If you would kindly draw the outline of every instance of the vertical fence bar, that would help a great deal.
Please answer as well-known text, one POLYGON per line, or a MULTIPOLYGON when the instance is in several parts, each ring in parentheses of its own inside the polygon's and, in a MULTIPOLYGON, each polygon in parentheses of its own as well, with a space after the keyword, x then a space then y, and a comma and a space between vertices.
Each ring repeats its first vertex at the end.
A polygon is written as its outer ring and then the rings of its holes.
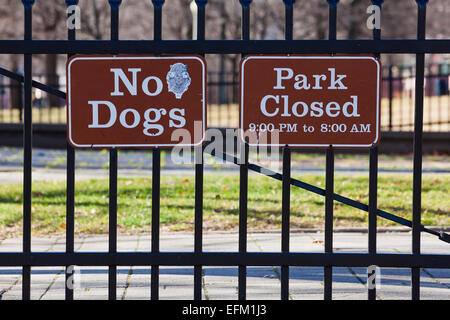
POLYGON ((424 99, 424 109, 423 124, 426 125, 430 123, 432 119, 433 89, 433 75, 432 68, 433 66, 434 65, 430 64, 426 66, 424 77, 425 77, 425 88, 424 97, 427 97, 426 104, 424 99))
POLYGON ((392 131, 393 127, 393 101, 393 66, 391 65, 389 65, 388 70, 388 98, 389 102, 388 106, 389 118, 389 131, 392 131))
MULTIPOLYGON (((152 217, 151 222, 152 230, 151 245, 153 254, 159 252, 160 211, 160 175, 161 153, 159 148, 154 148, 152 156, 152 217)), ((159 265, 151 265, 151 300, 159 300, 159 265)))
MULTIPOLYGON (((66 253, 74 253, 74 217, 75 195, 74 197, 75 189, 75 149, 67 143, 66 147, 67 153, 66 189, 67 187, 66 196, 66 253)), ((70 278, 73 277, 73 266, 66 266, 65 273, 66 284, 65 287, 65 300, 73 300, 74 296, 73 288, 68 285, 70 278)), ((76 40, 76 30, 74 25, 71 29, 68 25, 68 40, 76 40)), ((78 4, 78 0, 66 0, 67 7, 73 6, 78 4)), ((67 18, 76 13, 68 10, 67 14, 67 18)), ((66 58, 70 58, 73 55, 69 53, 66 58)))
MULTIPOLYGON (((203 147, 201 146, 195 149, 195 216, 195 220, 194 251, 198 253, 202 252, 203 242, 202 224, 203 214, 203 173, 204 175, 203 166, 203 147)), ((202 266, 198 265, 194 265, 194 300, 202 300, 202 266)))
POLYGON ((337 5, 339 1, 340 0, 327 0, 327 1, 329 5, 329 29, 328 36, 329 40, 336 40, 337 32, 337 5))
MULTIPOLYGON (((442 123, 445 129, 446 127, 448 132, 449 131, 450 125, 449 116, 450 118, 450 69, 450 64, 446 62, 445 66, 445 70, 444 75, 445 75, 447 80, 446 81, 447 86, 446 89, 446 96, 447 94, 446 102, 445 101, 444 104, 446 103, 447 107, 446 110, 447 110, 446 113, 447 116, 445 122, 442 123)), ((444 64, 442 67, 444 68, 444 64)))
POLYGON ((5 87, 3 83, 3 77, 0 83, 0 123, 3 123, 4 121, 4 117, 5 107, 3 103, 3 96, 5 89, 5 87))
MULTIPOLYGON (((24 54, 24 124, 23 128, 24 158, 23 187, 23 252, 27 253, 31 252, 31 217, 32 195, 32 54, 24 54)), ((32 7, 35 0, 22 0, 24 7, 24 40, 32 40, 32 7)), ((22 300, 30 300, 31 270, 31 266, 23 266, 22 273, 22 300)))
MULTIPOLYGON (((291 150, 286 146, 283 150, 283 163, 282 196, 282 216, 281 249, 283 253, 288 253, 290 249, 290 195, 291 161, 291 150)), ((293 40, 293 12, 295 0, 283 0, 285 7, 285 40, 293 40)), ((281 300, 289 300, 289 266, 281 266, 281 300)))
MULTIPOLYGON (((425 55, 422 53, 416 55, 416 71, 415 94, 415 109, 414 132, 414 143, 413 150, 414 154, 413 169, 413 202, 412 225, 412 253, 415 255, 420 255, 421 248, 421 198, 422 176, 422 144, 423 122, 424 77, 425 55)), ((416 0, 418 7, 418 16, 417 39, 425 39, 426 33, 426 10, 427 0, 416 0)), ((420 300, 420 268, 411 268, 412 285, 411 292, 413 300, 420 300)))
POLYGON ((393 80, 396 86, 399 90, 394 89, 394 96, 395 96, 397 92, 396 106, 397 114, 398 114, 396 118, 398 118, 397 123, 397 130, 402 132, 405 122, 404 120, 405 118, 403 110, 403 98, 402 92, 403 88, 403 84, 401 76, 402 74, 402 66, 398 66, 395 68, 395 72, 393 72, 393 80))
MULTIPOLYGON (((152 207, 151 230, 151 249, 153 253, 158 253, 160 250, 160 190, 161 156, 161 150, 157 147, 152 150, 152 207)), ((165 2, 164 0, 152 0, 154 8, 154 40, 158 41, 162 39, 162 8, 165 2)), ((151 268, 151 289, 150 287, 151 300, 159 300, 159 265, 152 265, 151 268)))
POLYGON ((165 0, 152 0, 153 5, 154 9, 154 40, 161 40, 162 38, 162 8, 164 4, 165 0))
MULTIPOLYGON (((370 160, 369 169, 369 191, 368 226, 368 254, 376 254, 377 250, 377 197, 378 175, 378 147, 376 147, 372 149, 371 148, 369 156, 370 160)), ((376 288, 369 286, 368 291, 368 300, 376 300, 376 288)), ((369 273, 368 276, 372 276, 369 273)))
MULTIPOLYGON (((204 176, 203 151, 203 146, 195 147, 195 220, 194 251, 199 253, 202 252, 203 242, 202 222, 203 218, 203 180, 204 176)), ((196 0, 197 9, 197 40, 205 40, 205 15, 207 0, 196 0)), ((202 266, 198 265, 194 265, 194 300, 202 300, 202 266)))
MULTIPOLYGON (((241 155, 240 174, 239 215, 239 253, 247 253, 247 229, 248 181, 248 167, 249 147, 247 143, 241 143, 240 151, 241 155)), ((242 23, 241 28, 243 40, 250 40, 250 7, 252 0, 240 0, 242 8, 242 23)), ((247 270, 245 265, 238 265, 238 300, 246 300, 246 278, 247 270)), ((246 56, 243 52, 242 57, 246 56)))
MULTIPOLYGON (((291 171, 291 150, 286 146, 283 150, 283 164, 282 187, 282 230, 281 249, 283 253, 289 253, 290 247, 290 193, 291 171)), ((285 266, 281 266, 281 300, 289 300, 289 266, 285 266)))
MULTIPOLYGON (((326 170, 325 205, 325 253, 333 253, 333 204, 334 182, 334 150, 331 145, 326 152, 326 170)), ((332 266, 324 266, 324 300, 332 300, 332 273, 333 271, 332 266)))
POLYGON ((292 40, 293 38, 293 17, 294 5, 296 1, 297 0, 283 0, 283 1, 285 5, 285 39, 288 40, 292 40))
MULTIPOLYGON (((326 152, 326 178, 325 211, 325 253, 333 253, 333 209, 334 179, 334 148, 330 145, 326 152)), ((338 0, 326 0, 329 4, 329 40, 336 40, 337 8, 338 0)), ((332 300, 332 273, 333 271, 332 266, 324 266, 324 300, 332 300)))
MULTIPOLYGON (((240 165, 240 173, 239 216, 239 253, 247 253, 247 227, 248 183, 248 167, 249 145, 242 142, 240 147, 241 151, 241 162, 244 161, 240 165)), ((246 300, 246 276, 247 270, 245 265, 238 265, 238 300, 246 300)))
POLYGON ((438 118, 437 129, 442 132, 442 126, 444 122, 443 120, 444 120, 442 116, 442 108, 441 97, 445 95, 445 91, 443 91, 443 85, 442 87, 441 82, 443 79, 443 74, 442 69, 443 65, 439 64, 438 66, 437 64, 437 81, 438 87, 439 89, 437 94, 438 94, 437 98, 438 102, 437 107, 438 105, 438 118))
MULTIPOLYGON (((378 175, 378 147, 370 148, 369 157, 369 197, 368 220, 368 254, 376 254, 377 250, 377 197, 378 175)), ((376 300, 376 288, 369 284, 368 285, 368 300, 376 300)), ((373 39, 378 41, 381 37, 381 29, 374 28, 373 31, 373 39)), ((372 0, 372 3, 378 7, 381 15, 381 7, 384 0, 372 0)), ((376 60, 380 58, 380 53, 375 53, 376 60)), ((372 275, 369 273, 368 277, 372 275)))
MULTIPOLYGON (((109 253, 113 253, 117 252, 117 164, 118 158, 117 149, 111 149, 110 152, 110 156, 109 160, 110 164, 109 169, 109 253)), ((117 265, 110 265, 109 268, 108 294, 109 300, 116 300, 117 269, 117 265)))
POLYGON ((239 0, 241 4, 242 8, 242 21, 241 26, 242 36, 242 40, 249 40, 250 38, 250 8, 252 1, 253 0, 239 0))
MULTIPOLYGON (((117 149, 111 149, 109 155, 110 155, 109 166, 109 253, 117 253, 117 197, 118 153, 117 149)), ((111 23, 110 37, 112 41, 117 41, 119 38, 119 7, 121 3, 121 0, 108 0, 111 8, 111 15, 110 19, 111 23)), ((110 265, 109 269, 108 294, 109 300, 116 300, 117 270, 117 265, 110 265)))

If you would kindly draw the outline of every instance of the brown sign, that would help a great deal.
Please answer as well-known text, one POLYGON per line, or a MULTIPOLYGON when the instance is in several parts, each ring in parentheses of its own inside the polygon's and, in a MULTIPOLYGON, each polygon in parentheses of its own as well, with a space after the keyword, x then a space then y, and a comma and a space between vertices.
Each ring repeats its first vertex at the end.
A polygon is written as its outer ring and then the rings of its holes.
POLYGON ((104 148, 139 147, 144 148, 201 145, 205 139, 206 123, 206 62, 201 56, 85 56, 77 55, 67 61, 67 106, 68 140, 71 145, 78 148, 104 148))
POLYGON ((379 141, 381 64, 376 58, 365 56, 248 56, 241 61, 241 76, 240 137, 252 146, 328 147, 355 148, 373 148, 379 141))

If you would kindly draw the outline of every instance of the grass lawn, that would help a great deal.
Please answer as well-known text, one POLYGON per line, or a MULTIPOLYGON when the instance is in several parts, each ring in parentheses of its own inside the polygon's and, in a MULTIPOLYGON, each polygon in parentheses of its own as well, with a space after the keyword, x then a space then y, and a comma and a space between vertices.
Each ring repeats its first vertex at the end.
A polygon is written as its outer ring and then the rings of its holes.
MULTIPOLYGON (((239 199, 239 177, 232 175, 217 175, 205 174, 204 187, 204 228, 208 230, 223 230, 236 229, 238 225, 239 199)), ((195 190, 193 176, 163 176, 161 182, 161 222, 163 230, 193 230, 194 214, 194 198, 195 190)), ((118 221, 120 232, 150 231, 151 219, 151 178, 125 178, 118 181, 118 221)), ((76 185, 75 229, 76 233, 108 233, 108 179, 78 181, 76 185)), ((259 175, 250 175, 249 182, 248 224, 250 229, 279 229, 281 225, 281 182, 259 175)), ((60 182, 33 183, 32 226, 32 234, 65 233, 65 182, 60 182)), ((423 210, 422 221, 424 225, 450 226, 450 201, 449 196, 450 176, 431 177, 425 175, 423 179, 423 193, 422 200, 423 210)), ((384 175, 379 177, 379 208, 411 220, 412 202, 412 175, 384 175)), ((291 228, 312 227, 323 227, 324 219, 324 197, 292 186, 291 191, 291 228)), ((22 185, 0 185, 0 236, 20 235, 22 222, 22 185)), ((337 175, 335 179, 335 192, 364 203, 368 203, 368 178, 364 176, 351 176, 337 175)), ((335 226, 367 226, 367 213, 336 202, 334 216, 335 226)), ((316 175, 302 176, 302 181, 324 188, 324 177, 316 175)), ((378 226, 390 226, 396 224, 379 217, 378 226)))

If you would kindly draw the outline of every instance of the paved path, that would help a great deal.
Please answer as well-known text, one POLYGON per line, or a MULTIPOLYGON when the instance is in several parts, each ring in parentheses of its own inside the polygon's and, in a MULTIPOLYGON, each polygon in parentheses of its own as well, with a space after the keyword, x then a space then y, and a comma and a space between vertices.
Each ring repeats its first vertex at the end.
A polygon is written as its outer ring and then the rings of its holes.
MULTIPOLYGON (((33 181, 59 180, 66 180, 66 150, 58 150, 34 148, 32 157, 33 165, 33 181)), ((109 156, 107 150, 77 150, 76 155, 77 180, 94 177, 107 177, 109 156)), ((0 183, 21 183, 23 178, 23 149, 12 147, 0 147, 0 183)), ((121 150, 119 154, 118 165, 120 176, 139 176, 151 174, 152 155, 151 151, 137 151, 121 150)), ((336 157, 335 166, 335 174, 353 175, 368 174, 369 168, 368 154, 363 155, 359 154, 344 158, 336 157)), ((380 155, 379 164, 379 174, 412 174, 412 156, 400 156, 396 157, 380 155)), ((325 158, 323 153, 301 159, 292 158, 292 173, 323 174, 325 169, 325 158)), ((425 156, 423 160, 423 174, 450 174, 450 163, 447 156, 425 156)), ((169 153, 163 152, 162 165, 163 175, 194 175, 194 164, 176 164, 169 153)), ((206 173, 225 174, 239 174, 239 167, 231 163, 227 163, 206 154, 205 159, 205 169, 206 173)), ((281 172, 281 161, 272 162, 270 167, 273 171, 281 172)), ((268 163, 262 162, 256 162, 264 167, 268 167, 268 163)), ((256 159, 250 159, 255 163, 256 159)))
MULTIPOLYGON (((203 278, 203 299, 237 299, 237 267, 205 267, 203 278)), ((295 300, 304 299, 323 299, 323 267, 290 267, 290 298, 295 300)), ((167 267, 161 266, 160 271, 160 299, 193 299, 193 267, 167 267)), ((150 269, 146 267, 118 267, 117 295, 118 299, 150 299, 150 269)), ((366 278, 366 268, 333 268, 333 299, 367 299, 366 278)), ((280 267, 249 267, 247 282, 248 299, 280 299, 280 267)), ((32 272, 31 299, 64 299, 64 269, 60 267, 33 267, 32 272)), ((377 292, 378 299, 410 299, 410 269, 381 268, 381 287, 377 292)), ((79 269, 80 287, 75 290, 75 299, 107 299, 107 268, 97 267, 84 267, 79 269)), ((421 299, 443 299, 450 300, 450 269, 430 269, 426 268, 421 271, 421 299)), ((0 298, 5 299, 21 299, 21 268, 3 267, 0 271, 0 298)), ((409 253, 411 249, 411 233, 378 233, 378 252, 400 252, 409 253)), ((334 233, 334 250, 341 252, 367 252, 367 234, 353 233, 334 233)), ((204 233, 204 251, 238 251, 238 233, 204 233)), ((281 238, 279 233, 250 233, 248 237, 248 251, 265 252, 280 251, 281 238)), ((193 251, 194 238, 192 233, 161 233, 160 251, 193 251)), ((305 252, 323 252, 323 233, 291 234, 291 250, 305 252)), ((141 234, 128 236, 119 236, 118 251, 150 251, 151 234, 141 234)), ((78 236, 74 247, 79 251, 108 251, 108 236, 78 236)), ((65 247, 65 236, 60 237, 32 238, 32 251, 63 251, 65 247)), ((440 241, 430 235, 422 234, 422 253, 450 253, 450 245, 440 241)), ((0 252, 21 251, 21 238, 0 240, 0 252)))

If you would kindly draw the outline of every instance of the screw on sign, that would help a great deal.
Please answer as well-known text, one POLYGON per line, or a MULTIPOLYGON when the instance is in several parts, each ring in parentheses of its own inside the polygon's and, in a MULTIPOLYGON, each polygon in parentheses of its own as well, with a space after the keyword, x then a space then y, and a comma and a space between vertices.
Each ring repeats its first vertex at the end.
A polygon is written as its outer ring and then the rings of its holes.
POLYGON ((182 146, 198 146, 204 142, 206 127, 206 61, 200 56, 153 57, 143 56, 87 56, 77 55, 67 61, 67 81, 68 104, 67 110, 68 128, 68 141, 72 146, 80 148, 109 148, 132 147, 144 148, 182 146))
POLYGON ((241 61, 241 96, 240 119, 240 139, 252 146, 328 147, 357 148, 372 148, 378 144, 380 137, 380 98, 381 64, 376 58, 365 56, 323 56, 248 56, 241 61))

